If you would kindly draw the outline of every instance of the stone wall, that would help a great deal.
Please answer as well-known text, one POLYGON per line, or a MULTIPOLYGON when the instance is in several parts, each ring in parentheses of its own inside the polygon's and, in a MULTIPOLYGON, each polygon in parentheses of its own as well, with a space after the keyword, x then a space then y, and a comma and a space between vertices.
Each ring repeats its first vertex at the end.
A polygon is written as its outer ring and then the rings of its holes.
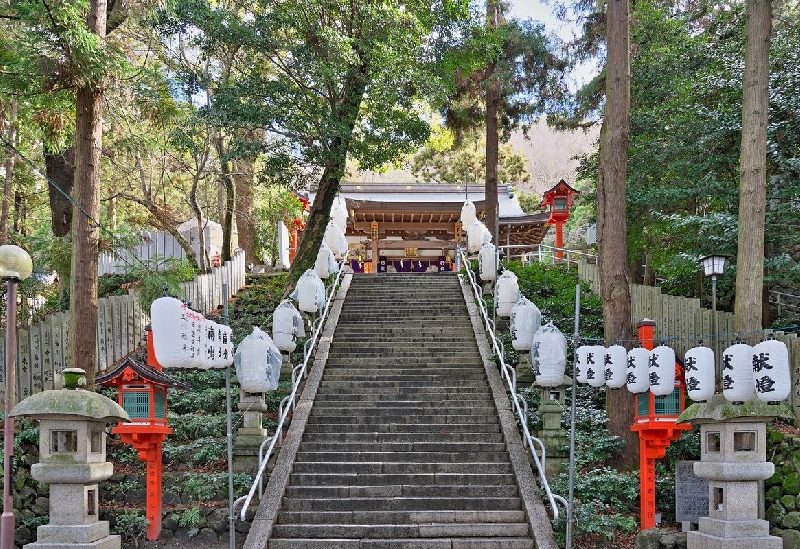
POLYGON ((768 431, 767 456, 775 465, 775 474, 765 481, 765 518, 769 520, 772 534, 784 538, 784 549, 800 549, 800 434, 786 434, 776 431, 768 431))

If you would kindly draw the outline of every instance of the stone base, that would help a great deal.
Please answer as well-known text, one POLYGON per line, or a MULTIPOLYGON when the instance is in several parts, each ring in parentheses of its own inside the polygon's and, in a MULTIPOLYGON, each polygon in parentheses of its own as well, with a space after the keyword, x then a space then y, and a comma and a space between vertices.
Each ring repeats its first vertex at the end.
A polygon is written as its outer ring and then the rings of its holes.
POLYGON ((687 549, 783 549, 783 542, 781 538, 769 535, 769 523, 764 520, 724 521, 707 517, 700 517, 699 530, 687 532, 687 549))
POLYGON ((687 549, 783 549, 783 540, 778 537, 770 536, 758 538, 748 538, 730 539, 713 536, 694 531, 692 532, 687 532, 687 549))
POLYGON ((23 549, 121 549, 121 537, 118 535, 111 535, 92 542, 79 543, 61 542, 56 541, 44 542, 39 541, 29 544, 23 546, 23 549))
POLYGON ((258 466, 258 453, 260 445, 266 437, 249 437, 251 436, 241 437, 237 436, 233 450, 233 471, 239 473, 247 473, 251 475, 257 474, 258 466))
POLYGON ((41 543, 54 544, 91 544, 109 537, 109 525, 108 521, 96 521, 89 524, 82 525, 64 524, 48 524, 37 527, 37 541, 41 543))

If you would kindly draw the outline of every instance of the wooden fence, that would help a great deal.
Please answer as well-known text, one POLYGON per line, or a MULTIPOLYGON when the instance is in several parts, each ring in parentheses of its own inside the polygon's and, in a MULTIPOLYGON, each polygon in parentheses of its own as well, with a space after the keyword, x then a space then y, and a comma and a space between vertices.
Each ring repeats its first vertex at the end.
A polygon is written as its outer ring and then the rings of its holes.
POLYGON ((184 259, 186 255, 184 250, 170 233, 164 232, 142 231, 141 236, 143 241, 130 249, 123 249, 114 253, 103 251, 98 255, 98 276, 109 274, 122 274, 128 266, 146 265, 151 266, 147 261, 157 257, 173 257, 179 259, 184 259))
MULTIPOLYGON (((17 401, 34 393, 61 387, 61 372, 66 366, 69 313, 63 312, 48 316, 45 320, 29 326, 23 326, 17 330, 17 401)), ((149 321, 149 310, 141 306, 137 292, 129 291, 128 295, 98 299, 97 324, 97 371, 105 370, 143 344, 145 333, 144 329, 149 321)), ((198 276, 193 281, 181 284, 184 299, 195 309, 205 313, 214 310, 244 286, 245 270, 244 251, 238 250, 230 261, 208 274, 198 276), (228 282, 227 294, 223 295, 222 288, 223 280, 228 282)), ((0 404, 5 402, 5 332, 0 334, 0 404)))
MULTIPOLYGON (((682 357, 688 349, 697 346, 699 341, 713 348, 718 357, 720 352, 732 344, 740 336, 746 341, 753 344, 771 335, 788 346, 793 388, 791 402, 796 414, 796 423, 800 423, 800 338, 794 333, 766 330, 758 334, 739 334, 735 332, 733 314, 727 312, 717 311, 715 328, 712 310, 701 308, 699 299, 664 295, 658 287, 630 284, 632 334, 636 325, 643 319, 649 319, 655 322, 656 344, 664 344, 673 348, 677 356, 682 357)), ((593 292, 600 294, 600 279, 597 265, 581 261, 578 265, 579 279, 589 283, 593 292)))

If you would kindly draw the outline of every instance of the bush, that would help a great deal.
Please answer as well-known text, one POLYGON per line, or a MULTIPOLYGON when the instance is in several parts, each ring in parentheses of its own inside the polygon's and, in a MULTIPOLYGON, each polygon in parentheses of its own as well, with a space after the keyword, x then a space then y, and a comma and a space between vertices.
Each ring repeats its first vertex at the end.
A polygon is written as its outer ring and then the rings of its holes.
POLYGON ((117 513, 116 512, 112 533, 123 536, 123 538, 133 540, 137 548, 139 540, 145 537, 149 523, 142 509, 126 509, 117 513))

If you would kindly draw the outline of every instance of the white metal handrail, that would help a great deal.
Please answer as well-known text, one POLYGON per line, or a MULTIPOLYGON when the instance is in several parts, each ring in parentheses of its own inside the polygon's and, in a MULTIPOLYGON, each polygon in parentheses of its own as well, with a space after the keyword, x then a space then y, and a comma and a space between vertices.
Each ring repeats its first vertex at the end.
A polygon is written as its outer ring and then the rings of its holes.
POLYGON ((553 520, 557 520, 559 516, 556 501, 563 505, 565 509, 569 509, 566 499, 561 496, 552 493, 545 475, 545 462, 546 458, 545 447, 541 440, 531 435, 527 422, 527 404, 522 396, 516 391, 516 373, 513 367, 507 364, 504 359, 504 349, 495 336, 495 324, 488 312, 488 307, 482 295, 482 290, 469 266, 469 259, 464 250, 459 248, 456 253, 461 255, 461 260, 467 274, 484 322, 484 326, 494 351, 500 362, 500 371, 513 396, 511 400, 518 418, 524 446, 528 448, 535 464, 539 475, 541 485, 544 490, 553 513, 553 520), (541 453, 541 460, 534 447, 535 445, 541 453))
POLYGON ((263 495, 263 476, 270 458, 272 457, 274 449, 282 443, 282 431, 290 410, 293 412, 295 407, 301 382, 306 378, 310 360, 324 326, 333 298, 338 290, 347 260, 347 255, 341 260, 334 283, 327 290, 326 302, 323 311, 315 320, 312 326, 312 336, 304 343, 304 361, 292 370, 292 390, 290 394, 283 398, 279 406, 278 420, 274 435, 264 440, 259 448, 259 470, 247 495, 239 498, 233 504, 233 513, 239 505, 243 505, 240 514, 240 520, 244 521, 251 501, 257 488, 260 500, 263 495))
POLYGON ((560 248, 544 244, 530 245, 531 251, 520 253, 512 253, 526 247, 518 245, 502 245, 498 246, 498 250, 509 250, 505 256, 512 259, 517 258, 523 260, 543 262, 547 260, 569 264, 576 264, 583 260, 591 264, 597 264, 597 255, 581 251, 564 248, 560 248), (559 251, 563 256, 560 260, 555 257, 559 251))

